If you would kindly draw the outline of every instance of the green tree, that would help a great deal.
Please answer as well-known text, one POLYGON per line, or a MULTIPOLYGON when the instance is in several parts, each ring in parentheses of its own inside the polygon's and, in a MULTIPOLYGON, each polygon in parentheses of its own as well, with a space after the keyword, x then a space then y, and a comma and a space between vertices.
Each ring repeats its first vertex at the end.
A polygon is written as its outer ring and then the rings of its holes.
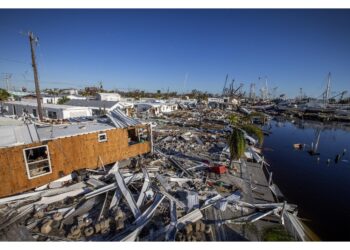
POLYGON ((56 96, 60 93, 59 92, 53 89, 47 89, 46 91, 49 95, 56 96))
POLYGON ((64 96, 62 97, 58 100, 57 104, 61 104, 60 105, 64 104, 70 100, 68 97, 64 96))
POLYGON ((7 101, 10 96, 10 94, 4 89, 0 89, 0 101, 7 101))

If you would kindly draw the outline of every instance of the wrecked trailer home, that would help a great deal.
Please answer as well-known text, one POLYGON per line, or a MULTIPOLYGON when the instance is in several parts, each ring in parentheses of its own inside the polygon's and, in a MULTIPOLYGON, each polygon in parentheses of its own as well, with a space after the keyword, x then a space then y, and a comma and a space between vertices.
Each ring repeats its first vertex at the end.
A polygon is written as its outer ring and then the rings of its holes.
POLYGON ((52 125, 39 125, 24 123, 14 126, 13 124, 0 126, 1 133, 0 150, 0 177, 2 185, 0 191, 0 197, 8 196, 35 188, 55 180, 74 171, 85 168, 95 169, 102 164, 108 164, 135 156, 147 153, 151 151, 150 126, 144 125, 125 116, 119 111, 112 111, 106 119, 100 119, 94 122, 88 122, 72 124, 52 125))

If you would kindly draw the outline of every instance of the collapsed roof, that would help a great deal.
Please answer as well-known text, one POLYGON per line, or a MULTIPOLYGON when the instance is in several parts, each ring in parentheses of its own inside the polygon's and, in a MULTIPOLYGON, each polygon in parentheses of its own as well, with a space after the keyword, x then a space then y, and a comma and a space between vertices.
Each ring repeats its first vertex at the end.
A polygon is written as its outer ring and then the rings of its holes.
POLYGON ((43 124, 28 123, 23 121, 4 117, 0 117, 0 147, 8 147, 18 145, 27 144, 40 141, 71 136, 99 131, 103 131, 118 128, 125 128, 127 127, 141 125, 141 122, 126 116, 123 112, 118 109, 116 109, 108 113, 106 118, 100 118, 96 120, 77 123, 55 125, 47 124, 43 125, 43 124))

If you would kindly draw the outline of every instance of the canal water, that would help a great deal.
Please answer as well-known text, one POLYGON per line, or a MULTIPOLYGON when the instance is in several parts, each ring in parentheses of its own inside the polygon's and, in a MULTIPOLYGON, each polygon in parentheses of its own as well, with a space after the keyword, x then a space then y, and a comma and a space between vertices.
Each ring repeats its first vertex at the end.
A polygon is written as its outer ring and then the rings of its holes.
POLYGON ((269 136, 265 136, 264 145, 264 155, 270 165, 269 170, 273 172, 273 180, 278 186, 286 198, 287 201, 298 205, 299 217, 303 218, 305 223, 324 241, 331 241, 336 240, 341 241, 350 241, 350 128, 344 128, 332 125, 324 125, 318 122, 284 121, 273 120, 265 127, 272 132, 269 136), (317 152, 321 154, 311 156, 308 152, 312 143, 315 145, 318 135, 319 132, 319 143, 317 152), (294 149, 293 144, 298 143, 306 144, 305 149, 299 150, 294 149), (343 155, 336 164, 335 159, 337 154, 343 155), (347 152, 343 156, 344 148, 347 152))

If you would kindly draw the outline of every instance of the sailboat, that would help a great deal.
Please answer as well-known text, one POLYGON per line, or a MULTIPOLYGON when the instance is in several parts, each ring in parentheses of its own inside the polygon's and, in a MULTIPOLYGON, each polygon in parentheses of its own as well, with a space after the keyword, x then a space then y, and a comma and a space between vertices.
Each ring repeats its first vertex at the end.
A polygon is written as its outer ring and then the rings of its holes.
POLYGON ((319 155, 321 154, 317 152, 320 138, 321 131, 322 130, 318 129, 316 131, 316 138, 315 145, 312 141, 311 148, 308 152, 310 155, 319 155))

